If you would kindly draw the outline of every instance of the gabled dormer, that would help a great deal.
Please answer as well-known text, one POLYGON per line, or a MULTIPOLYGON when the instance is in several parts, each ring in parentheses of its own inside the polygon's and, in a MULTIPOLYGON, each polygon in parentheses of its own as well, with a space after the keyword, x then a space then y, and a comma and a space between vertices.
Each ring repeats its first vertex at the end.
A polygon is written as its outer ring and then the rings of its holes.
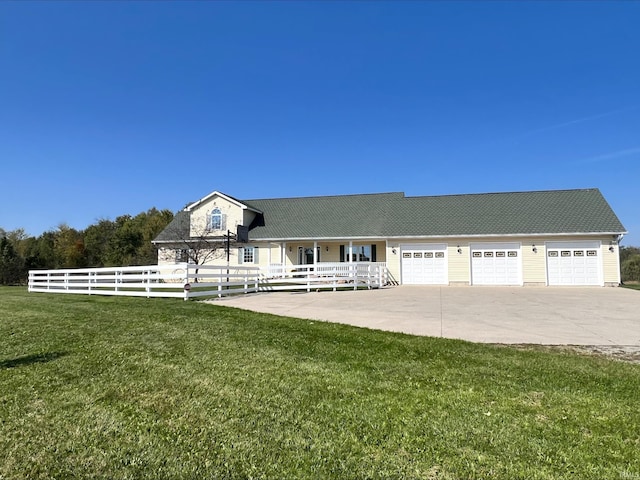
POLYGON ((217 191, 215 191, 205 197, 187 206, 184 210, 190 213, 190 237, 217 236, 221 237, 226 235, 227 231, 236 232, 237 226, 250 226, 256 217, 263 214, 262 212, 232 197, 217 191))

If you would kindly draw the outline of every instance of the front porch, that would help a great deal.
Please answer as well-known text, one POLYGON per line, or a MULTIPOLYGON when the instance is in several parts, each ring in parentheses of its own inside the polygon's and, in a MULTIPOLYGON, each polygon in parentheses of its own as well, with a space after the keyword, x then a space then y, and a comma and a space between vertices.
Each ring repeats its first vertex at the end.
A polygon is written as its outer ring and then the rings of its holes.
POLYGON ((278 248, 268 249, 269 255, 268 264, 284 267, 294 265, 298 267, 337 263, 359 263, 363 262, 386 263, 386 243, 382 241, 346 241, 294 241, 274 243, 278 248))

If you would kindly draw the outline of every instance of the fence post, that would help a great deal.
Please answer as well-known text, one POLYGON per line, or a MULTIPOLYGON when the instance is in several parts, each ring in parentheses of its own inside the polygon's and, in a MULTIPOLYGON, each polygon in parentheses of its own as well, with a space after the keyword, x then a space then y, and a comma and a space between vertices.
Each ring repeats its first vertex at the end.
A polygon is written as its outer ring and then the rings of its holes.
POLYGON ((145 289, 147 293, 147 298, 150 298, 150 294, 149 296, 150 290, 150 270, 143 270, 143 280, 146 285, 145 289), (146 276, 146 280, 145 282, 145 278, 146 276))
POLYGON ((189 287, 186 286, 189 285, 190 287, 189 276, 189 264, 185 262, 185 277, 183 283, 183 289, 184 301, 187 301, 189 297, 189 287))
POLYGON ((357 264, 355 264, 355 272, 352 264, 351 270, 352 268, 351 275, 353 275, 354 281, 354 291, 357 290, 358 284, 358 277, 357 264))

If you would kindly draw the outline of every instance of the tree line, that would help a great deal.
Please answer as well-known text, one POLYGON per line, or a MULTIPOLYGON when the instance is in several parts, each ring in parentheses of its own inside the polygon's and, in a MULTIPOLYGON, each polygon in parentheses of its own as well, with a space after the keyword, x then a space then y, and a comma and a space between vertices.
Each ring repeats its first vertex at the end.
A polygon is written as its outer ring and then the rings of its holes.
POLYGON ((30 270, 39 269, 148 265, 157 263, 157 250, 151 242, 173 219, 172 211, 152 208, 135 216, 121 215, 114 220, 102 219, 82 230, 77 230, 65 224, 61 224, 55 230, 43 232, 39 237, 30 236, 22 229, 6 231, 0 227, 0 285, 25 284, 30 270))

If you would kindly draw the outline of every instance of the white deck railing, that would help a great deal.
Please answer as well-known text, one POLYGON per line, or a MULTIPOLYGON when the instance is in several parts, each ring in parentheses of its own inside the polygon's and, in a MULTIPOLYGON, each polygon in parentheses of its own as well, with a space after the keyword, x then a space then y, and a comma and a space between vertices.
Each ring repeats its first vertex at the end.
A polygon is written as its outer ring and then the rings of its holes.
POLYGON ((331 289, 335 291, 340 288, 348 288, 357 289, 361 287, 372 288, 378 288, 387 284, 387 270, 385 262, 359 262, 347 263, 341 262, 339 263, 322 263, 307 265, 271 265, 264 270, 260 285, 260 291, 293 290, 331 289))
POLYGON ((145 266, 43 270, 33 270, 29 272, 28 291, 33 292, 158 297, 192 298, 206 296, 216 296, 263 291, 288 290, 310 290, 352 288, 378 288, 388 283, 387 270, 384 262, 348 263, 322 263, 314 265, 289 265, 285 267, 274 265, 264 268, 241 266, 228 267, 186 264, 145 266))

